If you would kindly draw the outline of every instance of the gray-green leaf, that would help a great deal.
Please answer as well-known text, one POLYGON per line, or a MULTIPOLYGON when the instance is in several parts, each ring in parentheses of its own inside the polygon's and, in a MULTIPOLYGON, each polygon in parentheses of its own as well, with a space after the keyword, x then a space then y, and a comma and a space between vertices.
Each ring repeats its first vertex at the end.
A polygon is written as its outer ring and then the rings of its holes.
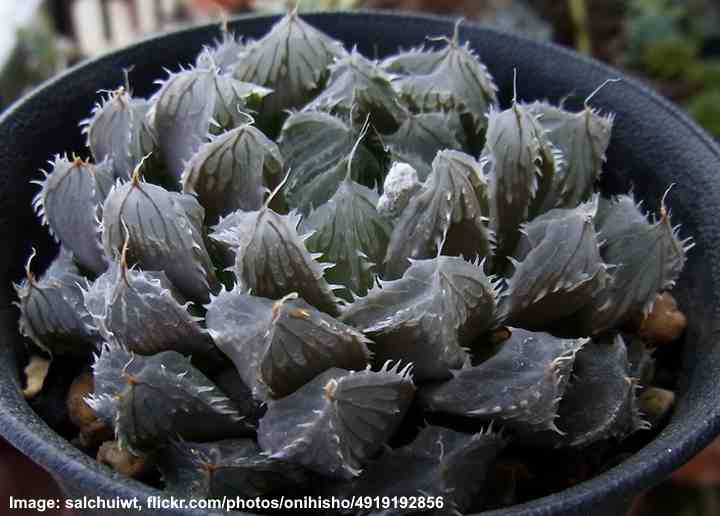
POLYGON ((496 295, 494 286, 481 268, 457 257, 440 256, 434 259, 413 261, 401 279, 390 281, 380 281, 379 286, 371 289, 366 297, 359 298, 344 311, 341 319, 368 334, 376 344, 372 348, 377 364, 388 360, 401 360, 414 363, 414 375, 418 380, 450 378, 450 369, 457 369, 469 363, 469 357, 464 347, 495 324, 496 295))
POLYGON ((234 405, 208 378, 190 364, 188 359, 173 351, 166 351, 147 357, 133 354, 117 344, 105 344, 94 364, 94 393, 86 400, 99 416, 114 427, 121 446, 126 446, 132 451, 150 451, 168 444, 170 440, 178 438, 203 442, 227 438, 252 436, 255 430, 244 421, 234 405))
POLYGON ((482 259, 492 254, 493 238, 485 223, 488 209, 487 187, 480 166, 472 157, 457 151, 448 150, 439 152, 433 161, 432 172, 419 192, 412 198, 395 225, 385 260, 384 277, 392 279, 400 277, 410 264, 409 259, 424 259, 438 255, 438 248, 445 237, 445 244, 441 252, 450 255, 461 255, 470 260, 482 259))
POLYGON ((183 295, 194 301, 208 302, 210 290, 215 288, 217 282, 211 261, 203 241, 202 230, 203 209, 192 196, 167 191, 163 188, 140 180, 137 172, 131 181, 115 186, 105 201, 102 240, 107 256, 117 256, 128 238, 130 262, 138 264, 142 269, 152 271, 164 271, 168 278, 183 295))
POLYGON ((72 161, 58 155, 52 163, 53 169, 50 174, 45 174, 44 180, 34 182, 41 186, 41 191, 34 197, 33 206, 45 225, 49 227, 51 233, 70 251, 81 266, 97 274, 101 273, 107 268, 107 260, 103 253, 100 237, 100 221, 103 211, 102 204, 113 186, 112 164, 108 161, 95 165, 77 158, 72 161))
POLYGON ((249 386, 255 399, 266 400, 268 395, 276 398, 289 395, 321 373, 333 367, 349 369, 363 369, 369 361, 368 341, 361 333, 315 309, 300 299, 283 299, 275 301, 242 293, 237 288, 232 291, 223 291, 207 305, 206 325, 216 344, 233 362, 245 383, 249 386))
POLYGON ((390 237, 391 227, 375 208, 379 197, 375 192, 346 177, 329 201, 310 213, 301 224, 302 232, 313 232, 306 242, 307 247, 311 252, 322 253, 323 259, 336 265, 326 272, 326 278, 332 283, 346 286, 341 292, 346 300, 351 301, 354 295, 365 295, 374 282, 373 266, 382 264, 390 237))
MULTIPOLYGON (((319 112, 302 112, 291 115, 283 126, 278 142, 286 167, 291 173, 285 188, 285 193, 289 205, 306 213, 313 207, 319 207, 331 197, 346 174, 347 163, 357 139, 355 132, 346 122, 327 113, 319 112)), ((384 167, 365 143, 361 141, 352 157, 352 178, 358 182, 371 188, 383 181, 384 167)))
POLYGON ((560 432, 555 424, 558 411, 558 404, 566 389, 577 353, 589 339, 561 339, 545 333, 535 333, 512 327, 510 338, 502 344, 497 354, 476 366, 455 371, 451 380, 438 385, 423 387, 418 394, 428 410, 486 421, 499 421, 525 435, 545 430, 560 432))
POLYGON ((349 371, 341 369, 330 369, 291 395, 276 401, 269 401, 267 414, 261 419, 258 431, 259 444, 273 458, 302 465, 311 470, 326 476, 348 479, 360 474, 363 466, 392 436, 403 419, 412 401, 415 389, 411 378, 409 365, 400 371, 398 365, 389 369, 387 364, 380 370, 349 371))
POLYGON ((209 142, 202 145, 186 166, 181 178, 183 192, 195 194, 204 208, 209 222, 216 221, 220 217, 238 209, 249 211, 257 210, 262 206, 266 190, 273 190, 282 180, 283 164, 278 146, 256 128, 247 123, 213 138, 209 142))

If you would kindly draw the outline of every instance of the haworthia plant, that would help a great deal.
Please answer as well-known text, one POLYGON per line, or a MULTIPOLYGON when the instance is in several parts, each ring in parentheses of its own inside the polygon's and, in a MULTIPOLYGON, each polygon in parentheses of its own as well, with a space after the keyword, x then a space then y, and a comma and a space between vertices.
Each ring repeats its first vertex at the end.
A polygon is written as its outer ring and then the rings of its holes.
POLYGON ((679 228, 672 226, 667 208, 663 199, 660 208, 660 217, 650 222, 631 195, 622 195, 612 199, 601 199, 596 220, 596 225, 603 243, 601 254, 606 263, 613 264, 612 280, 607 287, 598 293, 592 306, 583 310, 580 317, 584 324, 593 334, 619 327, 635 315, 648 313, 659 291, 672 289, 686 261, 686 253, 693 245, 691 239, 680 239, 679 228))
POLYGON ((154 100, 152 109, 148 112, 148 117, 157 135, 159 150, 170 177, 176 180, 181 178, 185 162, 192 157, 212 133, 234 128, 248 121, 248 111, 255 109, 271 91, 255 84, 239 81, 213 67, 184 69, 170 74, 166 80, 158 82, 161 87, 154 100))
POLYGON ((551 328, 555 322, 571 315, 584 306, 592 304, 596 294, 610 282, 607 267, 600 254, 600 244, 593 220, 595 204, 589 203, 573 209, 554 209, 536 218, 522 227, 520 241, 512 259, 514 270, 503 298, 506 307, 508 323, 531 329, 551 328))
MULTIPOLYGON (((543 492, 537 474, 549 460, 598 472, 635 444, 625 438, 648 426, 637 394, 655 389, 655 368, 668 375, 643 338, 680 275, 692 245, 671 222, 665 198, 649 200, 659 213, 651 219, 631 195, 601 196, 598 189, 611 146, 614 115, 589 96, 580 111, 533 100, 500 105, 494 80, 458 27, 452 37, 377 60, 350 49, 305 22, 294 9, 257 40, 242 40, 227 27, 185 67, 175 62, 155 93, 145 99, 111 82, 82 126, 93 161, 55 156, 34 200, 36 211, 60 245, 60 252, 43 274, 34 274, 28 261, 24 279, 15 285, 20 333, 33 353, 51 354, 50 378, 63 377, 64 354, 79 363, 94 362, 91 393, 82 412, 114 430, 118 454, 141 455, 149 477, 173 494, 198 498, 322 495, 374 498, 421 495, 444 503, 431 509, 440 515, 480 511, 543 492)), ((395 506, 387 514, 416 512, 395 506)), ((53 255, 40 243, 41 257, 53 255)))
POLYGON ((278 21, 262 39, 248 43, 241 53, 233 72, 234 76, 243 81, 254 83, 270 88, 274 91, 263 103, 261 112, 265 115, 276 115, 287 109, 300 108, 322 89, 329 74, 328 68, 335 60, 346 53, 341 44, 308 24, 299 17, 296 9, 278 21))
POLYGON ((111 264, 108 270, 83 291, 84 303, 92 318, 94 326, 106 341, 117 342, 130 351, 148 356, 161 351, 173 350, 188 355, 210 354, 214 347, 209 335, 198 325, 198 318, 188 313, 188 305, 177 292, 163 272, 129 269, 124 259, 111 264))
POLYGON ((474 133, 485 127, 485 116, 491 107, 497 107, 496 85, 487 69, 467 43, 461 44, 459 38, 459 25, 457 25, 452 39, 447 39, 446 47, 440 51, 416 51, 412 54, 406 55, 403 61, 386 62, 386 67, 402 74, 396 82, 396 88, 412 109, 425 112, 444 111, 455 111, 470 118, 474 133))
POLYGON ((356 49, 331 65, 327 88, 303 109, 310 111, 327 110, 348 118, 361 120, 368 116, 376 128, 383 132, 397 130, 403 113, 397 95, 391 84, 391 77, 375 63, 362 56, 356 49))

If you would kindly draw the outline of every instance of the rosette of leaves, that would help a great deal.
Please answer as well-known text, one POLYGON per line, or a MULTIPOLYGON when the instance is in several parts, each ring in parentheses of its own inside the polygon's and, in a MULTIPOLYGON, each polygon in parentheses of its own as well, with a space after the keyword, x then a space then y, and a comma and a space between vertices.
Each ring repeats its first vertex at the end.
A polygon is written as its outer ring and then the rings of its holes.
POLYGON ((300 464, 324 476, 348 479, 360 474, 364 464, 376 454, 396 431, 411 403, 415 389, 410 373, 410 364, 401 369, 398 362, 392 367, 387 363, 378 371, 369 370, 351 371, 334 368, 326 371, 292 394, 279 400, 268 400, 268 411, 261 421, 258 430, 259 445, 274 459, 300 464))
POLYGON ((328 67, 338 58, 346 54, 342 44, 326 35, 308 24, 300 18, 296 8, 276 23, 264 37, 256 41, 249 42, 241 54, 232 74, 238 79, 270 88, 274 91, 263 100, 261 112, 264 118, 271 119, 270 126, 274 126, 284 110, 300 108, 321 91, 329 75, 328 67))
POLYGON ((469 155, 457 151, 445 150, 438 153, 433 161, 432 172, 419 191, 412 197, 395 224, 385 259, 384 278, 398 278, 408 267, 411 259, 423 259, 435 256, 439 247, 444 254, 464 256, 468 260, 484 259, 492 254, 494 243, 492 234, 488 228, 487 219, 489 208, 487 185, 479 164, 469 155))
POLYGON ((545 201, 545 207, 550 208, 558 207, 571 208, 587 201, 593 192, 596 183, 600 177, 610 139, 614 117, 612 114, 603 115, 586 102, 584 109, 579 112, 571 112, 544 102, 536 102, 529 106, 532 111, 538 114, 540 123, 547 131, 547 136, 563 155, 564 165, 553 179, 553 183, 545 201))
POLYGON ((148 355, 163 351, 174 350, 186 355, 208 355, 214 348, 213 343, 206 331, 200 327, 198 318, 188 312, 190 302, 185 302, 162 271, 143 271, 129 268, 125 260, 126 247, 121 258, 110 265, 107 271, 99 277, 83 291, 85 306, 92 317, 94 326, 105 341, 118 343, 131 352, 148 355))
POLYGON ((451 380, 421 389, 419 396, 426 410, 475 419, 481 422, 499 422, 522 435, 528 435, 547 430, 562 434, 556 423, 559 404, 567 388, 577 354, 589 339, 561 339, 545 333, 537 333, 511 327, 511 336, 491 358, 477 365, 454 371, 451 380))
POLYGON ((136 166, 146 156, 155 152, 157 148, 157 136, 146 118, 151 106, 148 100, 132 96, 128 86, 121 87, 111 92, 107 92, 101 102, 96 104, 89 119, 82 122, 83 131, 87 136, 87 144, 96 162, 111 160, 114 177, 126 180, 130 178, 136 166))
POLYGON ((302 466, 274 459, 263 453, 255 441, 247 439, 229 439, 210 443, 178 442, 169 447, 167 453, 163 456, 159 465, 168 491, 185 497, 189 496, 197 499, 232 497, 240 496, 248 498, 253 498, 279 493, 286 494, 288 490, 308 483, 308 473, 302 466))
POLYGON ((240 81, 214 67, 209 68, 199 67, 182 70, 170 74, 164 81, 157 81, 161 88, 155 96, 148 117, 157 136, 159 150, 169 178, 176 181, 180 180, 186 163, 208 139, 210 134, 216 134, 247 123, 250 118, 248 112, 257 110, 263 97, 267 96, 271 90, 258 85, 240 81))
POLYGON ((479 265, 470 263, 458 257, 439 256, 433 259, 413 261, 400 280, 379 281, 379 285, 368 292, 367 296, 357 299, 343 312, 341 320, 358 328, 370 336, 375 344, 371 347, 377 364, 388 360, 401 360, 414 363, 414 376, 418 381, 449 378, 452 370, 469 365, 469 355, 464 347, 496 324, 496 288, 479 265))
POLYGON ((671 225, 670 216, 663 198, 660 209, 660 217, 651 221, 642 211, 631 195, 621 195, 611 199, 600 198, 596 219, 596 226, 603 242, 601 253, 605 262, 615 266, 612 271, 612 280, 596 297, 592 305, 582 310, 580 316, 583 328, 596 333, 620 327, 632 317, 639 314, 648 315, 658 292, 672 289, 686 261, 686 253, 693 246, 691 238, 679 238, 679 227, 671 225))
POLYGON ((266 191, 275 189, 282 180, 283 162, 277 145, 266 137, 261 131, 249 124, 244 124, 217 136, 211 137, 210 141, 202 145, 186 165, 180 181, 184 193, 194 194, 205 209, 206 217, 210 222, 239 209, 247 211, 257 210, 262 207, 266 191))
POLYGON ((108 195, 103 208, 102 240, 107 256, 118 256, 127 239, 130 251, 127 256, 129 262, 136 263, 144 270, 163 271, 175 287, 185 296, 194 301, 206 302, 211 289, 215 288, 217 282, 212 264, 203 240, 203 230, 204 210, 193 196, 168 191, 163 188, 140 179, 140 164, 129 182, 116 184, 108 195))
POLYGON ((278 142, 287 169, 291 171, 285 190, 288 205, 305 213, 314 207, 320 207, 331 197, 347 174, 348 166, 351 166, 352 179, 365 186, 373 188, 382 182, 384 175, 384 164, 368 145, 367 141, 358 143, 358 135, 351 126, 343 120, 328 113, 307 111, 290 115, 283 125, 278 142))
POLYGON ((610 282, 607 266, 600 253, 600 243, 594 225, 594 215, 595 203, 588 203, 573 209, 553 209, 522 226, 520 240, 512 262, 514 269, 512 276, 507 280, 507 289, 502 297, 509 324, 529 329, 547 329, 576 312, 581 307, 592 304, 598 292, 605 288, 610 282))
POLYGON ((394 83, 402 98, 412 110, 421 112, 454 111, 461 115, 469 138, 475 139, 486 126, 485 116, 491 108, 497 108, 497 87, 487 69, 467 43, 461 44, 459 40, 459 22, 451 39, 444 38, 447 46, 440 50, 429 50, 417 49, 385 62, 385 67, 401 76, 394 83))
POLYGON ((207 307, 206 325, 215 343, 234 363, 241 377, 250 388, 254 397, 263 401, 270 397, 278 398, 291 394, 318 375, 333 367, 356 370, 365 368, 369 359, 368 340, 358 331, 319 311, 294 295, 275 301, 242 293, 236 289, 232 291, 221 291, 207 307))
POLYGON ((305 111, 329 111, 335 114, 354 121, 361 121, 368 117, 374 126, 381 132, 385 133, 397 130, 404 113, 397 95, 391 83, 391 78, 376 62, 370 61, 353 48, 351 52, 330 65, 330 75, 327 86, 318 96, 305 106, 305 111))
MULTIPOLYGON (((426 426, 411 444, 395 449, 386 449, 382 456, 368 465, 362 475, 347 483, 334 484, 323 492, 345 498, 356 496, 385 497, 421 495, 428 500, 442 498, 444 507, 436 507, 434 513, 445 514, 466 512, 481 499, 485 479, 493 466, 496 458, 508 442, 501 435, 490 430, 467 434, 436 426, 426 426)), ((416 512, 417 508, 394 507, 386 514, 407 514, 416 512)))
POLYGON ((168 445, 172 439, 181 438, 185 440, 204 442, 227 438, 248 437, 254 435, 254 428, 244 421, 244 415, 239 413, 233 403, 201 372, 190 364, 189 360, 175 351, 165 351, 149 356, 135 355, 118 344, 105 344, 93 365, 94 373, 94 392, 86 401, 101 419, 114 426, 120 446, 135 452, 152 451, 168 445))
POLYGON ((76 157, 71 161, 65 157, 57 156, 51 163, 53 171, 44 174, 44 180, 33 182, 41 186, 41 191, 34 197, 33 205, 43 224, 48 226, 51 234, 65 247, 72 252, 75 259, 82 267, 95 274, 103 273, 107 266, 107 260, 104 254, 100 239, 100 222, 103 210, 103 202, 113 186, 112 164, 106 160, 97 165, 76 157))
POLYGON ((84 280, 74 263, 70 253, 61 248, 60 252, 48 269, 39 279, 31 272, 30 266, 35 253, 29 258, 26 267, 26 278, 14 286, 18 299, 14 304, 20 309, 19 325, 20 333, 31 340, 34 344, 52 354, 88 355, 102 339, 94 327, 92 319, 85 306, 80 285, 84 280))

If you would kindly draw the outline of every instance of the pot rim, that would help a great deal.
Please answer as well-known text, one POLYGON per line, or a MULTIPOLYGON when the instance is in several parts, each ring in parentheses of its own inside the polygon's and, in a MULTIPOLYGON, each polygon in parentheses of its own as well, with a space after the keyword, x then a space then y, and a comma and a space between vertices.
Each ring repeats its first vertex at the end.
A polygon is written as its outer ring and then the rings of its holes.
MULTIPOLYGON (((676 441, 664 429, 649 443, 619 464, 590 479, 558 492, 524 503, 481 513, 485 516, 532 515, 566 513, 585 513, 584 507, 599 504, 608 497, 622 495, 629 497, 658 483, 708 445, 720 431, 720 403, 718 403, 676 441)), ((4 359, 0 364, 0 370, 5 369, 7 381, 0 381, 0 435, 56 478, 81 480, 95 491, 131 498, 166 494, 162 491, 129 478, 113 478, 112 474, 65 440, 65 446, 58 448, 47 442, 44 433, 53 432, 25 402, 21 394, 18 372, 4 359), (35 431, 18 416, 27 411, 43 431, 35 431)), ((593 58, 553 43, 536 41, 524 36, 506 32, 471 21, 464 21, 461 30, 481 31, 502 38, 536 46, 558 57, 576 61, 609 77, 620 77, 625 85, 646 97, 671 118, 684 125, 720 163, 720 146, 679 108, 635 79, 593 58)), ((147 37, 132 44, 99 57, 84 61, 35 87, 27 94, 9 106, 0 117, 0 125, 5 124, 28 101, 89 68, 112 58, 117 54, 161 40, 169 35, 189 34, 212 30, 218 27, 218 23, 207 23, 147 37)), ((448 24, 450 28, 456 19, 437 15, 367 9, 351 11, 330 11, 302 14, 311 24, 313 19, 340 15, 353 18, 380 17, 402 19, 403 23, 421 24, 428 22, 448 24)), ((250 14, 231 17, 227 22, 230 27, 248 20, 276 20, 280 15, 250 14)), ((205 512, 187 510, 177 514, 208 514, 205 512)))

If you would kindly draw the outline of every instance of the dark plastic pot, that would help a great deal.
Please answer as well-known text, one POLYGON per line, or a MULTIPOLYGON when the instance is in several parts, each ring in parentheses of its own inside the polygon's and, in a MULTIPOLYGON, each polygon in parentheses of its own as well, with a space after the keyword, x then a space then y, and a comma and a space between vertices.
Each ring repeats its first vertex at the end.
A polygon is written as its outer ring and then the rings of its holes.
MULTIPOLYGON (((720 428, 720 349, 716 346, 720 313, 720 228, 716 223, 720 209, 720 148, 678 109, 629 78, 601 90, 592 103, 617 114, 604 188, 623 192, 633 185, 636 194, 654 208, 668 185, 676 183, 669 198, 675 221, 683 223, 683 235, 693 235, 697 242, 675 294, 691 321, 684 348, 678 404, 668 426, 649 444, 617 466, 596 477, 564 491, 493 514, 531 515, 562 514, 622 514, 632 496, 658 483, 709 443, 720 428)), ((53 431, 28 407, 21 394, 18 370, 22 343, 16 328, 17 312, 12 305, 10 282, 19 279, 31 245, 47 250, 52 245, 31 210, 31 198, 35 189, 29 182, 52 154, 85 147, 77 123, 89 113, 98 91, 122 84, 122 69, 134 66, 131 78, 136 94, 147 95, 153 91, 152 81, 162 75, 162 68, 190 62, 201 46, 219 34, 215 25, 176 32, 149 40, 77 67, 39 88, 5 113, 0 120, 0 240, 4 248, 0 258, 0 294, 3 300, 0 315, 0 433, 35 462, 51 472, 69 496, 139 497, 141 501, 160 492, 137 482, 113 475, 110 470, 90 459, 53 431)), ((518 69, 518 98, 530 100, 545 98, 555 101, 573 92, 569 105, 577 109, 589 93, 608 78, 622 75, 600 63, 555 46, 540 44, 465 23, 460 29, 461 40, 469 40, 496 78, 506 104, 512 92, 513 67, 518 69)), ((452 34, 453 22, 442 18, 359 12, 350 14, 323 14, 307 16, 309 22, 372 57, 422 43, 427 35, 452 34)), ((265 33, 274 19, 269 17, 241 17, 230 25, 240 34, 255 38, 265 33)), ((167 510, 157 514, 186 514, 190 512, 167 510)))

